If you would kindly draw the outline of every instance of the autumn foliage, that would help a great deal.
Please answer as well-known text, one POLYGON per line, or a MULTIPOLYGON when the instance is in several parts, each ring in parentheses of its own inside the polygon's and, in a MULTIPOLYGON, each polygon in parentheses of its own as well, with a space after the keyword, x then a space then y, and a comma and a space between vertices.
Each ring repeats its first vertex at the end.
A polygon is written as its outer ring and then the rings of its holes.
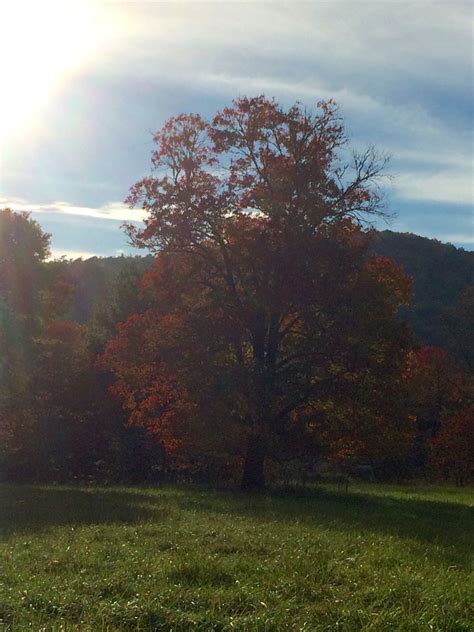
POLYGON ((469 291, 445 319, 452 341, 449 350, 419 345, 399 311, 411 301, 412 281, 391 258, 374 255, 372 220, 384 216, 379 182, 386 160, 372 148, 351 154, 336 104, 329 100, 308 111, 298 103, 288 109, 262 97, 238 99, 209 121, 196 114, 173 117, 155 134, 151 174, 132 186, 128 203, 147 212, 143 226, 126 226, 130 242, 154 255, 145 275, 132 265, 116 282, 88 322, 73 323, 68 312, 74 289, 64 274, 64 261, 45 263, 50 239, 28 215, 0 211, 0 435, 2 446, 0 465, 7 475, 51 480, 91 477, 140 480, 171 472, 189 475, 206 472, 212 480, 235 476, 246 491, 264 486, 268 467, 296 461, 309 470, 324 459, 345 470, 353 464, 363 464, 390 478, 430 471, 463 484, 472 477, 472 405, 469 350, 453 356, 469 328, 469 291))
POLYGON ((298 104, 286 111, 273 101, 260 97, 240 100, 216 115, 210 123, 195 115, 172 118, 155 137, 157 147, 152 157, 155 174, 134 185, 128 202, 141 205, 148 213, 144 229, 128 228, 131 241, 156 253, 156 267, 143 281, 143 291, 153 295, 156 307, 132 318, 120 327, 117 339, 108 345, 103 360, 118 378, 114 388, 131 414, 129 420, 151 426, 163 442, 178 454, 193 445, 193 451, 220 454, 223 450, 243 461, 243 488, 258 488, 264 483, 264 464, 280 438, 290 436, 297 420, 308 430, 312 421, 354 429, 370 424, 355 442, 367 444, 375 426, 389 436, 393 427, 384 413, 388 385, 397 380, 408 335, 393 318, 399 305, 409 300, 410 282, 390 260, 368 257, 370 233, 361 228, 360 219, 381 213, 376 182, 382 166, 373 149, 354 157, 345 165, 340 154, 346 141, 336 106, 331 102, 319 104, 319 112, 313 115, 298 104))
POLYGON ((474 473, 474 407, 461 409, 455 414, 444 419, 440 429, 432 442, 431 449, 431 463, 435 470, 444 478, 452 479, 458 484, 464 484, 472 480, 474 473))

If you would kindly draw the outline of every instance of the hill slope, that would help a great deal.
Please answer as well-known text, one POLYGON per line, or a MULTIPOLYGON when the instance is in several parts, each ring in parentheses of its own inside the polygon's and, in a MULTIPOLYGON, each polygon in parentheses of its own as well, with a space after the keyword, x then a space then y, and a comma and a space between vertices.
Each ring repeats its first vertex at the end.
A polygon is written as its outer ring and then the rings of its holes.
MULTIPOLYGON (((445 346, 453 349, 456 345, 453 339, 453 330, 447 325, 447 317, 455 313, 463 293, 474 284, 474 253, 434 240, 407 233, 398 233, 386 230, 376 234, 373 247, 374 253, 394 259, 414 279, 414 293, 412 306, 400 315, 409 322, 418 340, 424 344, 445 346)), ((66 264, 66 277, 77 288, 71 312, 71 318, 82 323, 86 322, 90 319, 97 304, 108 300, 118 278, 126 272, 127 268, 133 268, 135 274, 145 272, 151 265, 153 257, 127 257, 123 256, 72 261, 66 264)))

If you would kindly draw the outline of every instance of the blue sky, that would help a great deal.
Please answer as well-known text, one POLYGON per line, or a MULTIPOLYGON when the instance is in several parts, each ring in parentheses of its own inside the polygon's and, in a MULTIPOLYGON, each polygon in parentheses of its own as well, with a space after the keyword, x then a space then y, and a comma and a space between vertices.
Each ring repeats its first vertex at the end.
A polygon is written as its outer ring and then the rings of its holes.
POLYGON ((14 8, 2 8, 0 18, 12 41, 3 39, 3 69, 9 72, 6 106, 0 106, 0 205, 29 211, 52 236, 53 255, 111 255, 131 251, 119 226, 126 220, 140 220, 140 210, 129 210, 122 204, 131 185, 149 171, 152 134, 168 117, 183 112, 198 112, 210 116, 237 96, 265 94, 288 106, 297 99, 310 107, 319 100, 332 97, 339 103, 353 147, 362 148, 371 143, 392 156, 386 190, 388 210, 395 215, 388 228, 436 238, 471 250, 474 246, 472 169, 473 77, 473 6, 467 2, 414 1, 277 3, 265 2, 97 2, 17 1, 14 8), (33 16, 25 26, 24 14, 33 16))

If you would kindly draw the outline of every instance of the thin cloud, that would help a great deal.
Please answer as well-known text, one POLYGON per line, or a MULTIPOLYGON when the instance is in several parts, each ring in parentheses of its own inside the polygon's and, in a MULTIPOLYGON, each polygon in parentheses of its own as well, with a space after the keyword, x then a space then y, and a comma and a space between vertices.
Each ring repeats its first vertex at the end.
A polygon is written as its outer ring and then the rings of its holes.
POLYGON ((98 257, 102 256, 102 253, 98 252, 85 251, 81 250, 75 250, 56 248, 51 248, 51 255, 48 260, 57 260, 63 258, 70 260, 83 259, 88 259, 94 257, 98 257))
POLYGON ((399 196, 406 199, 426 200, 467 205, 473 205, 473 192, 472 171, 465 167, 463 169, 438 171, 434 173, 407 173, 399 175, 393 182, 394 189, 399 196))
POLYGON ((442 240, 453 244, 456 243, 468 246, 474 244, 474 231, 469 234, 443 234, 441 238, 442 240))
POLYGON ((20 198, 0 198, 0 207, 8 207, 15 211, 21 212, 48 213, 54 213, 68 215, 74 215, 102 219, 108 219, 116 221, 133 221, 138 222, 143 220, 145 213, 140 209, 132 209, 120 202, 110 202, 95 208, 74 205, 63 201, 58 201, 47 203, 32 203, 20 198))

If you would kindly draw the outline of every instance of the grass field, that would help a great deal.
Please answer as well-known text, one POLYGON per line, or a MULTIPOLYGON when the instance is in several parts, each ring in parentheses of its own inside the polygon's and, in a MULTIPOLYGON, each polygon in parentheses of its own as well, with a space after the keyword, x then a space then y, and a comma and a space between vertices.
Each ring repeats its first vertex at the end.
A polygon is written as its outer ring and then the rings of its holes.
POLYGON ((121 630, 308 630, 312 631, 401 630, 473 631, 474 627, 472 560, 474 528, 474 495, 472 490, 377 486, 354 486, 348 493, 327 488, 291 495, 282 492, 249 497, 234 493, 177 487, 143 488, 32 487, 33 486, 0 486, 0 630, 82 631, 121 630))

